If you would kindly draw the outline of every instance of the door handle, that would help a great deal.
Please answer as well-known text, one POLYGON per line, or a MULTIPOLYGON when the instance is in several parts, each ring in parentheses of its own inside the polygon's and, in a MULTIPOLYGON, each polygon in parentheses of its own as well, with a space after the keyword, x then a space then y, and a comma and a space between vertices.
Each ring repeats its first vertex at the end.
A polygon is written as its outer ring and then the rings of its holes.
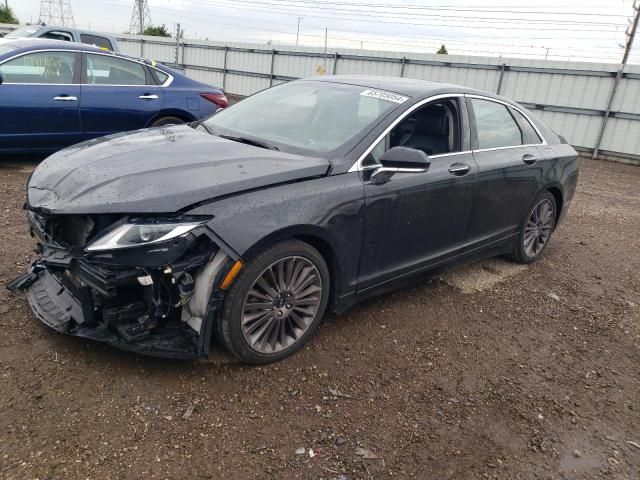
POLYGON ((53 97, 53 100, 58 101, 63 101, 67 102, 76 101, 79 99, 75 96, 61 95, 59 96, 53 97))
POLYGON ((450 164, 448 171, 452 174, 456 176, 462 176, 467 174, 470 170, 470 166, 466 164, 460 163, 455 163, 451 165, 450 164))
POLYGON ((522 160, 525 164, 530 165, 532 165, 536 163, 537 162, 537 158, 533 155, 529 154, 525 154, 522 156, 522 160))
POLYGON ((158 99, 158 96, 154 94, 143 94, 138 97, 139 99, 148 100, 154 100, 158 99))

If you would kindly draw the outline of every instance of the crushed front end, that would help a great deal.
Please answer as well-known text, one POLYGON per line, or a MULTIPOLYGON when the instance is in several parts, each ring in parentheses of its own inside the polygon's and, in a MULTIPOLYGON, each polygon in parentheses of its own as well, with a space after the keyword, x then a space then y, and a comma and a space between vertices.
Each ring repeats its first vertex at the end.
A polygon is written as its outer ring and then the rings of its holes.
POLYGON ((42 322, 59 332, 107 343, 115 347, 149 355, 172 358, 193 358, 208 354, 214 318, 222 303, 223 291, 218 288, 225 275, 238 260, 206 226, 206 218, 184 216, 154 217, 139 217, 116 215, 55 215, 29 210, 28 217, 32 235, 37 238, 37 257, 26 274, 12 281, 7 287, 12 290, 26 290, 29 303, 34 313, 42 322))

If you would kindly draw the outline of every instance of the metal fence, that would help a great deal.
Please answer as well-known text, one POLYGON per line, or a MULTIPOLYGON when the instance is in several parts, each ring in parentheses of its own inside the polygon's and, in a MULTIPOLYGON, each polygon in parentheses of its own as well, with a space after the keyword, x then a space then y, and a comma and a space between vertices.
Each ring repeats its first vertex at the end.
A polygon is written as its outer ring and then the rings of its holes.
POLYGON ((515 100, 532 110, 550 126, 577 148, 586 151, 598 149, 601 157, 616 157, 640 163, 640 65, 627 65, 622 75, 618 76, 619 65, 596 63, 427 54, 343 49, 325 51, 320 48, 248 44, 185 40, 178 44, 175 39, 121 34, 117 34, 121 49, 125 54, 153 59, 182 69, 191 78, 222 87, 228 93, 244 96, 283 82, 319 74, 360 74, 404 77, 454 83, 500 94, 515 100))

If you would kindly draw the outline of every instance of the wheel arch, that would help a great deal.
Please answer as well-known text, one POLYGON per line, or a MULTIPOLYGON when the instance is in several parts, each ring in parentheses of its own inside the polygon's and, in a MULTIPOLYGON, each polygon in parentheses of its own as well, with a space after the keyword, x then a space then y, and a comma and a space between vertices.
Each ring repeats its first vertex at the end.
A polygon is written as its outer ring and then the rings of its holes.
POLYGON ((191 122, 196 120, 196 117, 189 113, 183 110, 173 109, 163 109, 155 114, 147 123, 147 127, 151 125, 156 121, 164 117, 174 117, 178 118, 186 123, 191 122))
POLYGON ((563 194, 560 186, 554 185, 547 188, 546 190, 551 193, 554 197, 556 205, 556 217, 555 219, 556 225, 561 217, 563 206, 563 194))
POLYGON ((300 240, 314 247, 318 251, 325 261, 329 270, 330 280, 329 304, 330 310, 334 308, 342 290, 343 282, 343 272, 341 266, 341 253, 336 239, 328 232, 320 227, 311 225, 296 225, 277 230, 262 238, 241 255, 246 262, 269 246, 282 241, 293 239, 300 240))

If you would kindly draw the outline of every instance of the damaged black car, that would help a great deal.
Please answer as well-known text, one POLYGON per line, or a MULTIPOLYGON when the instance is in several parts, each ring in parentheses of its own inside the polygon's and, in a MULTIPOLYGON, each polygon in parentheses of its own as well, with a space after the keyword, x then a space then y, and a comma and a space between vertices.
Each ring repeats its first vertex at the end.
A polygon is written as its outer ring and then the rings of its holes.
POLYGON ((12 290, 26 290, 31 309, 41 321, 58 332, 108 343, 122 349, 168 358, 194 358, 208 354, 214 339, 243 361, 257 365, 279 360, 303 346, 328 310, 340 313, 362 299, 417 280, 415 275, 495 255, 504 255, 526 264, 540 257, 572 200, 578 176, 578 159, 573 148, 524 108, 505 98, 453 85, 407 79, 331 76, 286 83, 256 94, 202 122, 148 129, 104 137, 70 147, 49 157, 38 166, 28 181, 26 208, 30 229, 37 242, 37 256, 27 272, 7 285, 12 290))

